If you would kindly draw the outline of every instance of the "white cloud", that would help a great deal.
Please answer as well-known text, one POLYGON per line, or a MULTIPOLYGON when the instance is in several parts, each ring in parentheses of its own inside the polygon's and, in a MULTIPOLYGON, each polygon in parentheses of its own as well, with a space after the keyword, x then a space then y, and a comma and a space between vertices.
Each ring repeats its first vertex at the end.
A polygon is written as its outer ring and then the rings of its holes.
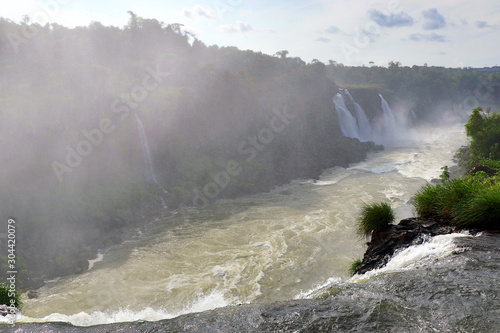
POLYGON ((250 24, 239 21, 238 22, 235 26, 231 25, 224 25, 219 27, 219 30, 226 33, 243 33, 250 32, 254 30, 251 26, 250 24))
POLYGON ((487 23, 489 22, 483 21, 476 21, 475 24, 478 29, 482 29, 491 27, 492 26, 487 23))
POLYGON ((336 34, 342 31, 337 27, 338 26, 333 25, 331 26, 324 31, 327 33, 332 34, 336 34))
POLYGON ((330 39, 321 37, 322 38, 317 38, 316 40, 317 42, 330 43, 331 41, 330 39))
POLYGON ((201 16, 205 17, 209 19, 217 19, 218 17, 218 16, 215 10, 211 8, 206 8, 198 5, 194 7, 194 12, 201 16))
POLYGON ((382 12, 375 9, 370 9, 368 12, 370 19, 374 21, 381 26, 386 27, 393 27, 410 26, 414 24, 414 19, 404 12, 400 12, 396 14, 392 13, 387 15, 382 12))
POLYGON ((217 13, 213 8, 209 8, 203 7, 199 5, 195 5, 193 9, 183 9, 183 14, 184 16, 189 18, 193 18, 195 14, 199 16, 205 17, 205 18, 214 20, 219 18, 217 13))
POLYGON ((447 40, 445 36, 436 34, 435 33, 429 34, 423 34, 417 33, 415 34, 411 34, 409 38, 410 38, 410 40, 418 42, 421 41, 440 42, 446 42, 447 40))
POLYGON ((425 21, 422 27, 426 30, 433 30, 443 28, 446 26, 446 22, 443 16, 438 12, 436 8, 429 8, 431 9, 421 11, 425 21))

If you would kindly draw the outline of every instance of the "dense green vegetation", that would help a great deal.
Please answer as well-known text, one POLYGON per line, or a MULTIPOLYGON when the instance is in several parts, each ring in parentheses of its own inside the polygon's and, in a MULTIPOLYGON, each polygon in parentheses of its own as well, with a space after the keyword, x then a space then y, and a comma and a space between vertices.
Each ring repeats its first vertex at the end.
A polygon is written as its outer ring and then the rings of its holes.
MULTIPOLYGON (((418 215, 422 217, 431 217, 438 218, 456 225, 486 229, 498 229, 500 225, 500 176, 490 176, 483 171, 478 171, 474 175, 469 174, 457 179, 443 179, 442 183, 435 185, 429 184, 423 187, 415 196, 414 205, 418 215)), ((472 113, 466 126, 466 133, 471 139, 469 146, 462 148, 457 156, 461 165, 468 168, 479 164, 491 167, 497 171, 500 171, 500 156, 497 151, 500 141, 500 113, 482 112, 482 108, 475 108, 472 113)))
POLYGON ((363 205, 361 209, 360 216, 357 222, 357 232, 359 236, 365 237, 369 237, 372 233, 382 231, 386 229, 390 226, 394 220, 395 216, 394 212, 388 203, 383 202, 379 203, 367 204, 363 205))

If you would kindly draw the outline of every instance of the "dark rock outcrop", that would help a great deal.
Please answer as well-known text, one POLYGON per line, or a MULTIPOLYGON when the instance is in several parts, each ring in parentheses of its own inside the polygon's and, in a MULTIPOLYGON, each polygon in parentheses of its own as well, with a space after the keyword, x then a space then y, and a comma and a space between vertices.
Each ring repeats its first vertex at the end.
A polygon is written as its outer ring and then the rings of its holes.
POLYGON ((354 271, 355 274, 363 274, 371 270, 383 267, 396 252, 412 245, 416 245, 424 242, 429 237, 447 234, 457 231, 457 227, 452 226, 441 223, 437 220, 417 218, 409 218, 403 220, 397 225, 392 225, 387 229, 373 234, 371 240, 368 244, 368 248, 365 253, 361 264, 354 271))
POLYGON ((497 171, 493 169, 486 166, 480 165, 476 165, 478 166, 475 166, 468 171, 467 174, 470 175, 474 176, 476 173, 481 171, 486 173, 490 177, 495 175, 497 172, 497 171))

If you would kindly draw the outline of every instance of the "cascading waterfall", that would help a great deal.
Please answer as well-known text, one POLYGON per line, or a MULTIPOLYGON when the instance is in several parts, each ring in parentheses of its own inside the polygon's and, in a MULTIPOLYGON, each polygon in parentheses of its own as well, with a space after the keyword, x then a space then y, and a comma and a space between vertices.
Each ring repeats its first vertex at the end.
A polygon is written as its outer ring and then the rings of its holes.
POLYGON ((410 109, 410 112, 413 118, 413 119, 417 119, 417 117, 413 109, 410 109))
POLYGON ((143 125, 136 113, 135 116, 139 131, 140 143, 142 151, 144 156, 145 166, 146 177, 149 182, 154 183, 158 183, 154 171, 151 154, 150 149, 143 125))
POLYGON ((384 121, 384 137, 385 141, 391 141, 395 139, 395 137, 397 129, 396 121, 392 111, 389 105, 382 95, 383 94, 379 94, 379 95, 381 99, 381 106, 383 111, 384 121))
POLYGON ((356 119, 352 115, 345 103, 343 96, 338 92, 333 98, 333 102, 338 115, 339 121, 339 126, 340 124, 342 134, 347 137, 354 138, 360 138, 358 125, 356 119))
MULTIPOLYGON (((152 183, 159 184, 156 178, 153 165, 151 153, 149 145, 142 121, 141 122, 140 118, 134 113, 137 124, 139 131, 141 149, 143 153, 144 157, 146 178, 148 182, 152 183)), ((163 196, 159 196, 163 208, 166 209, 167 205, 163 196)), ((163 188, 163 192, 168 196, 168 192, 163 188)))
POLYGON ((354 106, 356 118, 359 126, 359 139, 364 142, 372 140, 373 134, 369 119, 366 115, 365 111, 363 109, 354 99, 346 88, 344 91, 351 101, 354 106))
MULTIPOLYGON (((347 89, 339 89, 339 93, 334 96, 333 101, 337 112, 342 134, 347 137, 356 138, 363 142, 369 141, 373 141, 379 144, 390 145, 397 143, 402 139, 407 140, 412 138, 412 129, 408 129, 405 123, 397 121, 388 103, 380 93, 381 107, 383 112, 380 116, 380 122, 375 122, 376 126, 372 130, 372 126, 363 108, 355 101, 353 97, 347 89), (347 107, 348 103, 352 103, 351 110, 347 107)), ((413 117, 416 118, 412 109, 410 111, 413 117)))

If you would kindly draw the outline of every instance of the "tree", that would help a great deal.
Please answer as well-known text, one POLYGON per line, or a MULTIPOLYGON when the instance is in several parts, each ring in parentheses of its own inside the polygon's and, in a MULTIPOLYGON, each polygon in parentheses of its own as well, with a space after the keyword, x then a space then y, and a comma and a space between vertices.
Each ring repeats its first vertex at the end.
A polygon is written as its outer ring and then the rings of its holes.
POLYGON ((286 57, 289 53, 287 50, 284 50, 276 52, 276 55, 280 57, 281 59, 285 59, 286 57))
POLYGON ((394 61, 390 61, 388 64, 390 69, 396 69, 400 67, 401 66, 401 62, 397 61, 396 62, 394 61))

